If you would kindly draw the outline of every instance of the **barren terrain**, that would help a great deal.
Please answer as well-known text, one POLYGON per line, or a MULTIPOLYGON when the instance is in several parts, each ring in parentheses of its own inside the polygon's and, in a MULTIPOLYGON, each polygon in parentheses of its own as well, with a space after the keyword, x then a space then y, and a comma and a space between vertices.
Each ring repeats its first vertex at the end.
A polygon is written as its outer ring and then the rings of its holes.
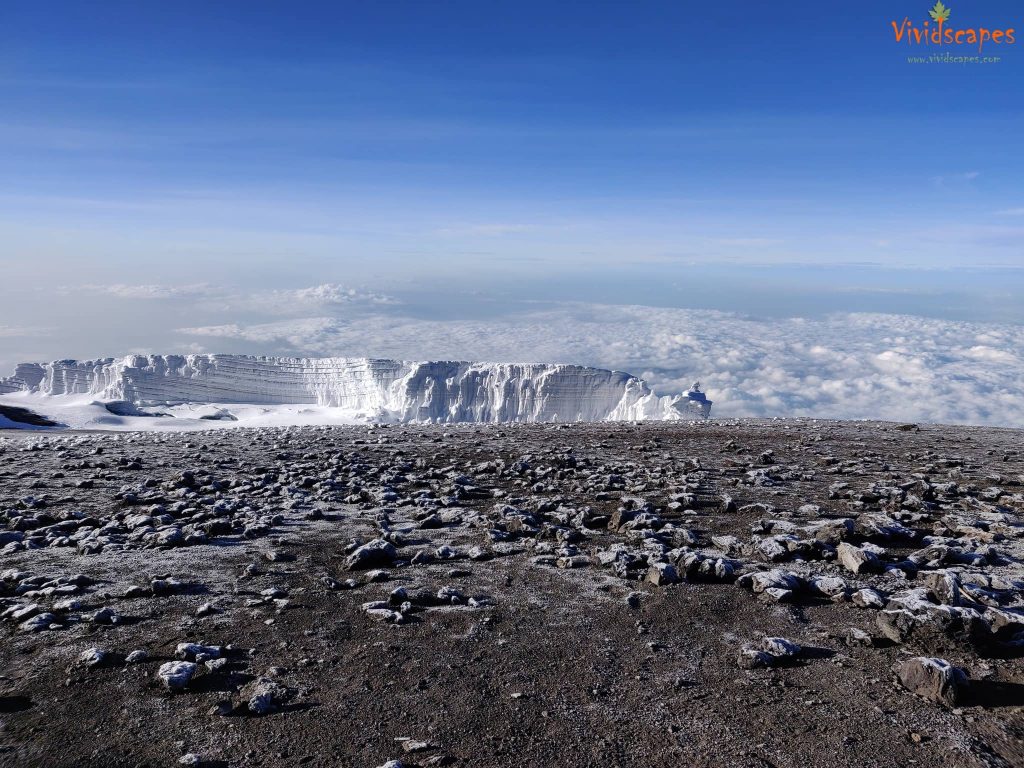
POLYGON ((65 766, 404 766, 1024 766, 1024 444, 1020 430, 797 420, 695 423, 332 427, 165 433, 0 432, 0 766, 65 766))

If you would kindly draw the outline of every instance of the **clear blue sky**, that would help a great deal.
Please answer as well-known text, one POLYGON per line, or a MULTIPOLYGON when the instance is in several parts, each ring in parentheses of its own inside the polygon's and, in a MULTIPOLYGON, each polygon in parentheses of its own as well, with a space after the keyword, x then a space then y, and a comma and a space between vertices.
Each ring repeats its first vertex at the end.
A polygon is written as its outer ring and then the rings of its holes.
MULTIPOLYGON (((483 278, 510 272, 615 268, 624 264, 757 263, 874 264, 903 266, 1020 265, 1024 230, 1024 42, 985 49, 1004 60, 990 65, 912 65, 906 55, 922 53, 893 42, 890 20, 926 20, 929 2, 661 2, 136 2, 6 2, 0 8, 0 223, 11 279, 44 280, 51 265, 137 280, 142 272, 165 280, 182 269, 226 276, 243 264, 272 280, 286 279, 283 263, 316 278, 386 282, 402 275, 475 272, 483 278)), ((1024 5, 1009 1, 952 3, 952 26, 1024 27, 1024 5)))

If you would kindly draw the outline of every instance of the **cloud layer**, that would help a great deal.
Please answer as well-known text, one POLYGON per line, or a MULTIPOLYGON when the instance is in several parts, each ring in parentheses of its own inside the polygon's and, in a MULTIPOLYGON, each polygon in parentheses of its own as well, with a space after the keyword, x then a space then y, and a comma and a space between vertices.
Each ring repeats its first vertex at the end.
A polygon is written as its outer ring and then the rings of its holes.
POLYGON ((1024 426, 1024 327, 947 321, 898 315, 839 314, 820 319, 755 320, 728 313, 629 306, 570 304, 558 309, 533 311, 487 320, 430 321, 380 313, 344 319, 328 315, 248 324, 235 323, 178 329, 183 336, 212 350, 230 344, 231 349, 302 355, 348 355, 430 359, 575 362, 625 370, 645 377, 662 392, 679 391, 699 377, 715 402, 716 416, 806 416, 828 418, 863 418, 1024 426))
POLYGON ((28 324, 0 325, 5 375, 18 360, 113 356, 128 353, 221 352, 310 356, 355 356, 492 361, 569 362, 624 370, 644 377, 662 394, 680 391, 699 378, 715 402, 715 416, 797 416, 986 424, 1024 427, 1024 326, 857 312, 810 318, 757 319, 729 312, 576 302, 547 304, 511 299, 500 305, 488 297, 433 290, 416 291, 416 307, 372 290, 327 282, 307 287, 246 290, 237 286, 136 284, 86 285, 62 290, 65 298, 48 306, 47 329, 28 324), (80 307, 103 296, 100 319, 80 307))

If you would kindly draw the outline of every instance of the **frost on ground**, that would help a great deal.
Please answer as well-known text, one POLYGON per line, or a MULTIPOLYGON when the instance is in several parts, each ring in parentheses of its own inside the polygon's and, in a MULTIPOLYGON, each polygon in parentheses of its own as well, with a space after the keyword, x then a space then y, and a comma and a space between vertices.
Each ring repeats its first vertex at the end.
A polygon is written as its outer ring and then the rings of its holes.
POLYGON ((548 425, 391 425, 131 434, 6 432, 0 453, 0 764, 33 766, 212 765, 226 766, 537 765, 668 766, 1014 766, 1024 764, 1024 455, 1018 430, 779 420, 548 425))

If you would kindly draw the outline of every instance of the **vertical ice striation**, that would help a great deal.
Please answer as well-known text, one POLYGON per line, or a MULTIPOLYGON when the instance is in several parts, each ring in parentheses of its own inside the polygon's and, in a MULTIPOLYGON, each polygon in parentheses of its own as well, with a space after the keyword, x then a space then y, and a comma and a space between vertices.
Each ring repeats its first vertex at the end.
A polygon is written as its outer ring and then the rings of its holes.
POLYGON ((100 399, 129 401, 141 406, 192 403, 307 404, 341 408, 383 421, 499 422, 576 421, 708 418, 711 404, 697 385, 684 395, 660 398, 640 379, 625 373, 573 365, 478 363, 444 361, 412 362, 365 358, 301 358, 230 355, 135 355, 91 361, 60 360, 49 364, 19 364, 13 377, 0 380, 0 392, 27 390, 53 395, 93 395, 100 399))

